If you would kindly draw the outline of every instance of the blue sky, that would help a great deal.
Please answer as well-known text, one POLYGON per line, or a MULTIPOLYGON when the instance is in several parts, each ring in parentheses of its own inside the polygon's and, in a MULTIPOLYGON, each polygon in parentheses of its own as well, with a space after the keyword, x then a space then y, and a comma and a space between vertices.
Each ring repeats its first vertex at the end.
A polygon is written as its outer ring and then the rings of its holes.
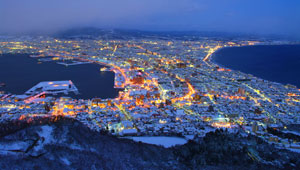
POLYGON ((53 31, 75 27, 93 26, 104 28, 119 28, 149 30, 173 30, 182 31, 186 30, 205 31, 247 32, 252 33, 272 33, 295 35, 300 37, 300 0, 0 0, 0 32, 4 32, 53 31))

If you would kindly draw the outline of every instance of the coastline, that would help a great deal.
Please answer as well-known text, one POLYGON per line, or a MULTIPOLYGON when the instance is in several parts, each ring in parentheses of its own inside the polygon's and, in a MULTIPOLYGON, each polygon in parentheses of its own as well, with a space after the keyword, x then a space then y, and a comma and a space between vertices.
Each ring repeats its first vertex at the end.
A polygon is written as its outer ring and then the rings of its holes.
MULTIPOLYGON (((26 79, 26 85, 20 89, 21 88, 13 88, 19 90, 17 91, 12 90, 13 87, 17 87, 19 81, 10 80, 11 78, 7 78, 8 80, 3 79, 6 76, 11 77, 15 77, 19 75, 19 71, 13 72, 13 76, 11 74, 11 72, 2 72, 3 78, 2 82, 6 83, 7 86, 0 89, 6 92, 17 95, 21 95, 25 93, 29 89, 41 82, 47 81, 74 80, 74 82, 79 89, 79 95, 71 93, 67 94, 59 94, 55 95, 56 97, 65 96, 70 97, 76 99, 91 99, 97 97, 105 99, 113 99, 118 97, 121 89, 117 88, 114 88, 115 82, 114 80, 116 76, 113 71, 103 73, 98 70, 104 66, 104 64, 96 63, 81 64, 68 67, 57 63, 55 60, 47 61, 40 63, 36 63, 38 62, 37 58, 30 57, 30 53, 15 54, 13 53, 5 53, 0 56, 3 57, 8 56, 12 56, 15 58, 19 58, 23 61, 27 61, 25 65, 32 67, 28 70, 32 70, 32 68, 42 71, 47 71, 43 76, 35 76, 36 74, 31 75, 35 78, 30 77, 26 79), (104 85, 102 86, 108 89, 106 91, 111 91, 111 94, 107 93, 103 93, 105 90, 98 90, 102 88, 96 88, 95 81, 99 84, 104 80, 108 80, 108 84, 112 84, 112 87, 104 85), (86 78, 81 74, 92 74, 96 78, 86 78), (94 96, 89 88, 93 88, 96 92, 95 97, 90 96, 94 96), (85 79, 80 81, 80 83, 77 83, 80 77, 85 79), (79 72, 78 68, 83 68, 84 71, 80 70, 79 72), (76 72, 77 75, 69 73, 71 72, 76 72), (52 72, 56 69, 56 75, 52 72), (43 68, 51 68, 52 69, 46 70, 43 68), (62 72, 64 74, 57 74, 62 72), (67 69, 67 72, 63 71, 67 69), (89 82, 93 82, 95 83, 87 83, 89 82)), ((29 72, 23 73, 27 76, 29 76, 29 72)), ((13 67, 16 67, 20 68, 17 65, 13 67)), ((24 69, 22 65, 21 69, 24 69)), ((36 71, 30 71, 34 73, 36 71)), ((10 60, 6 62, 11 62, 10 60)))
MULTIPOLYGON (((243 73, 247 75, 250 75, 256 78, 261 79, 267 81, 278 83, 284 86, 289 84, 290 85, 297 86, 295 87, 299 88, 299 85, 290 82, 286 83, 280 82, 277 80, 275 80, 263 78, 263 76, 254 74, 250 71, 248 71, 240 70, 230 66, 226 66, 219 61, 216 60, 222 56, 221 56, 216 54, 222 50, 231 48, 235 48, 252 47, 267 46, 273 47, 276 46, 299 46, 300 48, 300 44, 256 44, 258 45, 253 45, 237 46, 227 47, 223 47, 217 50, 213 53, 212 54, 209 58, 209 62, 210 62, 215 65, 223 68, 230 69, 231 71, 243 73)), ((223 56, 224 58, 225 57, 227 56, 223 56)))

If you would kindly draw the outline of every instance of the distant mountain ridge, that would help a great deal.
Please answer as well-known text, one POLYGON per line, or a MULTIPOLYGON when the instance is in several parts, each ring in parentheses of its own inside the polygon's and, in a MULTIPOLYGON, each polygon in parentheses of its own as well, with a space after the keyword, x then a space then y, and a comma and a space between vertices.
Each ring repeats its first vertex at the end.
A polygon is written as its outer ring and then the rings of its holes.
POLYGON ((140 30, 118 29, 104 29, 92 27, 86 27, 82 28, 75 28, 57 32, 54 36, 58 38, 73 39, 77 38, 90 39, 102 38, 105 39, 124 39, 124 40, 149 38, 164 39, 168 39, 173 38, 171 39, 186 40, 199 40, 208 37, 212 39, 219 38, 224 38, 233 39, 239 37, 245 37, 243 36, 253 37, 253 35, 247 34, 229 33, 225 32, 203 31, 204 32, 196 31, 144 31, 140 30))
POLYGON ((73 28, 63 29, 56 31, 53 30, 48 32, 38 30, 34 31, 14 33, 0 33, 0 36, 22 36, 26 35, 31 36, 50 36, 55 38, 70 39, 102 39, 106 40, 117 39, 124 40, 141 39, 154 38, 158 40, 183 40, 194 41, 206 39, 215 40, 236 40, 240 39, 251 40, 265 39, 270 40, 285 40, 300 41, 297 37, 285 35, 267 34, 246 33, 240 32, 235 32, 213 31, 197 31, 193 30, 181 31, 171 31, 146 30, 130 29, 126 29, 112 28, 112 29, 92 27, 75 27, 73 28))

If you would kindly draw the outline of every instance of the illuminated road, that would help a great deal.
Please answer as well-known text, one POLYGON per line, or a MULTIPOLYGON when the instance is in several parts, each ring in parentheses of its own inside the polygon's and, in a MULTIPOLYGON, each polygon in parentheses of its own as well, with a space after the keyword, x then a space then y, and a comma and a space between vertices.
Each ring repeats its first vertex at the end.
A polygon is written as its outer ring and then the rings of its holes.
POLYGON ((121 104, 118 104, 114 103, 117 108, 124 114, 126 119, 129 120, 133 120, 132 116, 129 114, 121 104))
POLYGON ((217 45, 219 46, 213 47, 215 48, 210 48, 207 55, 205 56, 207 57, 204 57, 203 61, 207 61, 211 56, 214 52, 223 47, 221 46, 217 45))
MULTIPOLYGON (((273 104, 270 98, 269 98, 264 94, 260 92, 262 91, 253 88, 247 84, 244 83, 244 85, 253 91, 257 94, 265 101, 267 101, 273 104)), ((261 107, 261 106, 257 99, 254 98, 250 96, 250 99, 254 100, 254 101, 257 105, 262 111, 265 114, 269 117, 273 119, 272 120, 276 122, 276 118, 268 112, 265 111, 263 107, 261 107)))
POLYGON ((172 103, 175 103, 177 101, 181 101, 185 99, 191 98, 192 95, 196 93, 196 92, 193 86, 188 82, 184 79, 179 77, 176 75, 176 78, 180 80, 181 82, 185 82, 187 84, 189 91, 185 96, 179 97, 172 99, 171 98, 172 103))

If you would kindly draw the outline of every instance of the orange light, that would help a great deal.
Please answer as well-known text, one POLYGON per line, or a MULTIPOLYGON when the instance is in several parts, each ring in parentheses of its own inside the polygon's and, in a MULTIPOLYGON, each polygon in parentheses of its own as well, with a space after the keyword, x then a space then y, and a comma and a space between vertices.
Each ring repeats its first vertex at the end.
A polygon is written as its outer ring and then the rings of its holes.
POLYGON ((25 115, 21 115, 19 118, 19 120, 22 120, 26 118, 26 116, 25 115))
POLYGON ((221 128, 231 128, 231 124, 227 122, 228 123, 223 123, 219 122, 221 123, 216 122, 214 123, 212 123, 213 128, 214 127, 221 128))

